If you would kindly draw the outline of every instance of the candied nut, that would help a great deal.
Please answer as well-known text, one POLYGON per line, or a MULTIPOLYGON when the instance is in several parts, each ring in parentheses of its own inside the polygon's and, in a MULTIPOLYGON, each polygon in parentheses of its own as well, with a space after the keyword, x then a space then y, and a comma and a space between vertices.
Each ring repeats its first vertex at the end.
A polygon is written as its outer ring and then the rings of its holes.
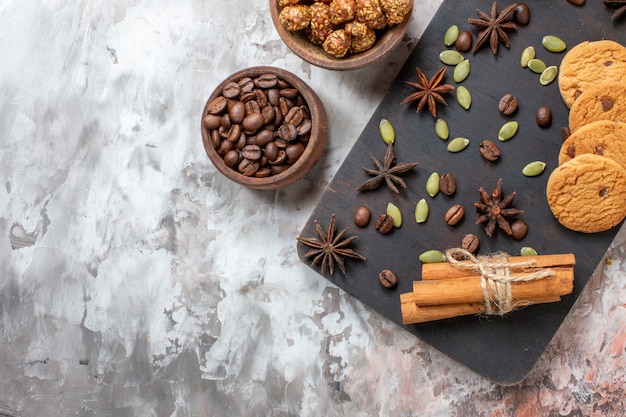
POLYGON ((367 30, 364 36, 351 36, 350 48, 349 52, 353 54, 363 52, 370 49, 376 42, 376 35, 374 31, 366 27, 367 30))
POLYGON ((387 25, 387 19, 384 14, 379 0, 357 0, 356 7, 356 19, 361 22, 365 23, 370 29, 376 30, 385 28, 387 25))
POLYGON ((340 29, 332 32, 326 39, 323 44, 323 49, 328 53, 333 56, 337 58, 341 58, 345 56, 348 52, 350 48, 351 39, 344 29, 340 29))
POLYGON ((413 0, 380 0, 380 3, 389 25, 394 25, 403 22, 405 18, 411 9, 413 5, 413 0))
POLYGON ((296 31, 301 30, 309 26, 311 19, 311 11, 309 5, 296 4, 294 5, 288 5, 282 9, 279 15, 279 19, 282 25, 289 31, 296 31))
POLYGON ((356 0, 333 0, 330 4, 330 18, 332 23, 336 25, 352 20, 355 16, 356 6, 356 0))
POLYGON ((316 45, 322 45, 327 36, 335 29, 330 17, 330 7, 328 4, 317 1, 310 6, 311 14, 311 21, 309 26, 306 30, 306 35, 310 42, 316 45))

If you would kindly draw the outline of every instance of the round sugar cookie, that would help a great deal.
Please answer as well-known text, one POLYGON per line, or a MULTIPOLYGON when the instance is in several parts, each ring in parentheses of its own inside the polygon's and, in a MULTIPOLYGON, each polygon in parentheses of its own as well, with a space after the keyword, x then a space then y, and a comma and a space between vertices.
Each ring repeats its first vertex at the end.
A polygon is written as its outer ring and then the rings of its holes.
POLYGON ((563 143, 560 149, 558 160, 560 165, 582 154, 594 154, 612 159, 619 163, 626 169, 626 123, 607 120, 601 120, 583 125, 568 137, 563 143))
POLYGON ((582 154, 556 168, 551 174, 548 180, 546 194, 549 206, 553 214, 560 224, 569 229, 580 232, 589 233, 594 233, 608 230, 620 223, 626 215, 626 170, 618 163, 611 159, 593 154, 582 154))
POLYGON ((558 84, 561 95, 566 105, 571 108, 577 97, 590 87, 600 82, 626 82, 626 48, 617 42, 609 40, 599 40, 597 41, 585 41, 576 45, 567 52, 563 58, 559 67, 558 84))
POLYGON ((588 88, 576 99, 570 110, 569 117, 569 128, 572 133, 582 126, 589 123, 600 120, 609 120, 621 122, 626 122, 626 83, 618 83, 602 82, 588 88))

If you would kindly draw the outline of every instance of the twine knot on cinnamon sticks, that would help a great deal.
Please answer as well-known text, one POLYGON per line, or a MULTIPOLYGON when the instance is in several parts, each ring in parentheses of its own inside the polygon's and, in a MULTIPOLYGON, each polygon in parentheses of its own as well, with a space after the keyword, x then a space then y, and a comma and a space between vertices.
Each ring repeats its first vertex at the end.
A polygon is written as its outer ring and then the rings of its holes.
POLYGON ((514 310, 518 307, 512 296, 511 284, 515 282, 525 282, 555 277, 556 273, 553 269, 538 268, 535 260, 531 259, 523 261, 510 261, 507 253, 496 253, 491 255, 475 256, 468 251, 461 248, 453 248, 447 250, 445 254, 447 261, 456 268, 472 270, 480 274, 481 281, 480 283, 484 299, 485 310, 484 315, 504 315, 514 310), (533 267, 537 268, 523 275, 511 275, 514 269, 525 269, 533 267), (463 262, 463 259, 470 262, 463 262))

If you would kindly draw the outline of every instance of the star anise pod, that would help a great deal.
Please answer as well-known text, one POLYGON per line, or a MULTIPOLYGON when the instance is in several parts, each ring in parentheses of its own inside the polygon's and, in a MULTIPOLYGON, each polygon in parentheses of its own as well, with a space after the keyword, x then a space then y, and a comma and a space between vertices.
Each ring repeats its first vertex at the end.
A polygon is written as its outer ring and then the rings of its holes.
POLYGON ((311 264, 312 268, 321 262, 321 274, 324 275, 327 269, 332 276, 336 265, 345 276, 346 273, 344 257, 348 257, 365 261, 366 258, 347 247, 358 236, 344 237, 349 228, 347 227, 336 233, 336 217, 333 212, 327 233, 315 219, 315 227, 318 238, 297 238, 298 241, 312 248, 302 257, 306 259, 312 257, 314 258, 311 264))
POLYGON ((512 235, 512 230, 509 221, 510 220, 525 212, 523 210, 519 210, 511 206, 517 194, 518 193, 514 192, 503 198, 502 189, 502 178, 500 178, 491 194, 487 193, 482 186, 479 190, 480 201, 475 203, 475 207, 478 214, 476 224, 484 224, 487 236, 492 237, 497 226, 508 235, 512 235))
POLYGON ((403 162, 396 163, 396 160, 393 146, 393 142, 388 144, 385 156, 383 162, 372 156, 371 157, 377 169, 363 168, 366 173, 373 177, 356 188, 357 192, 376 189, 385 180, 387 187, 396 193, 400 193, 398 186, 405 188, 407 185, 400 175, 407 172, 419 164, 416 162, 409 163, 403 162))
POLYGON ((516 28, 516 25, 510 20, 517 4, 513 4, 507 7, 498 14, 497 3, 494 1, 491 11, 491 15, 477 9, 478 19, 469 17, 468 22, 480 29, 476 43, 473 49, 474 54, 488 41, 494 55, 497 54, 498 46, 501 41, 508 49, 510 46, 509 38, 505 30, 511 30, 516 28))
POLYGON ((447 103, 443 97, 444 94, 455 89, 454 85, 446 84, 440 84, 444 76, 447 67, 443 67, 429 80, 420 68, 416 67, 418 82, 405 81, 405 83, 415 88, 417 91, 405 98, 401 103, 401 105, 420 100, 419 101, 416 112, 419 112, 427 103, 430 113, 434 118, 437 114, 437 102, 447 106, 447 103))
POLYGON ((622 19, 626 14, 626 0, 603 0, 603 3, 607 6, 616 9, 614 13, 613 13, 611 17, 612 21, 617 21, 622 19))

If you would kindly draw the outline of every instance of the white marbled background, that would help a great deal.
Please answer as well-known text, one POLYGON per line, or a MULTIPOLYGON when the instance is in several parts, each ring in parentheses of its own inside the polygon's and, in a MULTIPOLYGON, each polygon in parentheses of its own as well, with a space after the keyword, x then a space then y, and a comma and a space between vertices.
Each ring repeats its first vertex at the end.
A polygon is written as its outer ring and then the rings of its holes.
POLYGON ((285 47, 272 25, 267 1, 201 0, 20 1, 0 0, 0 175, 0 415, 5 416, 429 416, 541 416, 618 415, 626 408, 624 367, 626 363, 626 258, 623 231, 609 254, 610 265, 600 268, 533 372, 517 387, 500 387, 471 372, 334 287, 300 261, 295 251, 295 238, 438 7, 441 0, 418 0, 408 35, 397 50, 376 66, 346 73, 328 72, 303 62, 285 47), (274 193, 243 189, 220 176, 210 164, 202 147, 199 129, 202 108, 213 87, 232 72, 251 65, 283 66, 308 82, 325 102, 331 128, 328 152, 313 172, 301 183, 274 193))

